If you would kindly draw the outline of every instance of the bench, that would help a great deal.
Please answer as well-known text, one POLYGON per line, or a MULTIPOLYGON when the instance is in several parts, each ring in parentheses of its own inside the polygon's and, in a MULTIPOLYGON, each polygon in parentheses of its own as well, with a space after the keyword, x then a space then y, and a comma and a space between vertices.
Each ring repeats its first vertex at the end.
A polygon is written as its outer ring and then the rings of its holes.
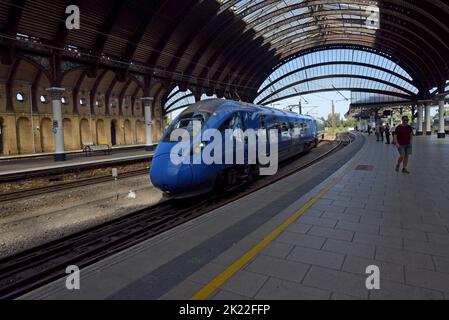
POLYGON ((98 144, 88 143, 83 145, 83 152, 84 152, 86 157, 88 156, 92 156, 92 153, 97 152, 103 152, 106 156, 106 154, 110 155, 111 153, 111 147, 107 144, 98 144))

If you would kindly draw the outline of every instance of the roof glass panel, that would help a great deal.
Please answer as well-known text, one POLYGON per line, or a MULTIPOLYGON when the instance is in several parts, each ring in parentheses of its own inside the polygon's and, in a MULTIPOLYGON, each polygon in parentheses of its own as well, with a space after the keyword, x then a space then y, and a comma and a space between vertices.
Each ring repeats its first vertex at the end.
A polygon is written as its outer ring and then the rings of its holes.
MULTIPOLYGON (((265 38, 269 38, 269 42, 274 43, 278 43, 289 37, 285 35, 283 31, 287 29, 291 29, 290 36, 296 33, 305 32, 306 27, 316 26, 319 32, 308 35, 312 38, 320 35, 326 37, 329 33, 329 28, 335 32, 343 32, 348 28, 355 28, 367 30, 375 30, 379 24, 379 16, 378 1, 363 0, 359 1, 324 1, 294 0, 221 0, 222 6, 229 9, 239 16, 248 24, 248 28, 252 28, 265 38)), ((348 34, 368 34, 358 31, 352 31, 348 34)))
POLYGON ((175 87, 170 93, 167 100, 164 105, 164 110, 168 111, 172 111, 189 105, 195 103, 195 99, 192 92, 189 90, 185 91, 181 91, 179 87, 175 87))

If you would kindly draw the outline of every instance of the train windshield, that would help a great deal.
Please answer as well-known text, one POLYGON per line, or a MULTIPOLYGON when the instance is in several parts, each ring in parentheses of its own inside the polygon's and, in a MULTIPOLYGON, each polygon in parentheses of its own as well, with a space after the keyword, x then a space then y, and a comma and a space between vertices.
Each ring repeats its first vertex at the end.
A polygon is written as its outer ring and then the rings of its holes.
POLYGON ((168 128, 163 141, 166 142, 172 142, 170 137, 173 132, 178 129, 184 129, 192 138, 201 132, 195 132, 199 129, 207 122, 211 114, 206 112, 195 112, 193 113, 188 113, 182 114, 173 121, 168 128))

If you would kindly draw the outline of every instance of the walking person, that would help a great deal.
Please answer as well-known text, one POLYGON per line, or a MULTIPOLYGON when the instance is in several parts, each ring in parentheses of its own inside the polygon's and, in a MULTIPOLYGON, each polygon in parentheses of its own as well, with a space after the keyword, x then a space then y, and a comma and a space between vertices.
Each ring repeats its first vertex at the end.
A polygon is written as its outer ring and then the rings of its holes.
POLYGON ((380 125, 379 128, 379 132, 381 139, 382 142, 384 142, 384 129, 383 125, 380 125))
POLYGON ((390 136, 391 132, 390 131, 390 127, 388 123, 385 128, 385 132, 386 144, 390 144, 390 136))
POLYGON ((397 162, 396 167, 396 172, 399 172, 401 164, 403 164, 402 172, 408 174, 409 174, 408 167, 409 158, 412 154, 412 143, 413 131, 412 127, 408 124, 410 119, 405 115, 402 119, 402 123, 395 128, 395 132, 393 136, 393 142, 398 149, 400 156, 397 162))

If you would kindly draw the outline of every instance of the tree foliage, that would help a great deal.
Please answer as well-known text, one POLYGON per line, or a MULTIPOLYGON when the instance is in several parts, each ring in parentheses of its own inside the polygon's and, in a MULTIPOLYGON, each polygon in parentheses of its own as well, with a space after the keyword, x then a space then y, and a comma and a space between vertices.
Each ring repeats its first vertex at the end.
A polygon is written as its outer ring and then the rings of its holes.
POLYGON ((340 113, 334 113, 334 115, 330 114, 327 117, 327 119, 323 117, 321 119, 324 123, 326 128, 332 128, 333 125, 335 125, 335 128, 353 128, 357 125, 357 121, 354 119, 341 119, 341 117, 340 113))

